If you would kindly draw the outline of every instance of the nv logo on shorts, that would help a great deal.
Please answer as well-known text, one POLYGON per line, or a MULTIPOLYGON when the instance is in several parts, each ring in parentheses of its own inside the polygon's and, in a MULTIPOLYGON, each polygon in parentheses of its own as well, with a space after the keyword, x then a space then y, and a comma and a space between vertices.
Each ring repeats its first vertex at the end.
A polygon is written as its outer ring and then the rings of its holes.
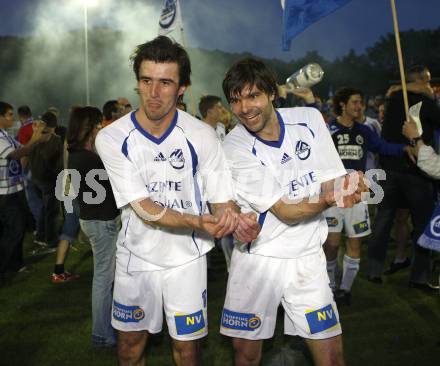
POLYGON ((145 318, 145 312, 138 306, 130 306, 124 305, 114 301, 113 304, 113 311, 112 311, 114 319, 125 323, 132 322, 138 322, 145 318))
POLYGON ((359 234, 365 232, 369 229, 368 222, 369 221, 362 221, 364 222, 357 223, 353 225, 353 228, 356 234, 359 234))
POLYGON ((338 325, 339 321, 338 322, 337 316, 331 304, 317 310, 308 312, 305 315, 310 329, 310 333, 313 334, 321 332, 329 329, 333 327, 338 325))
POLYGON ((202 331, 205 327, 205 322, 202 309, 198 312, 186 315, 178 314, 175 315, 175 320, 176 330, 178 335, 184 335, 191 334, 202 331))

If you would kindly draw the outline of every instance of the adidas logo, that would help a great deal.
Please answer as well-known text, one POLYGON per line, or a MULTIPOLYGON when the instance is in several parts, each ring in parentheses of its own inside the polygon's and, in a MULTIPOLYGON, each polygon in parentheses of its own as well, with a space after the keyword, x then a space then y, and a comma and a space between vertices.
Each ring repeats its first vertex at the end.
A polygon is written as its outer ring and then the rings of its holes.
POLYGON ((282 158, 281 160, 281 164, 284 164, 292 159, 290 156, 285 153, 284 153, 282 158))
POLYGON ((164 154, 160 152, 154 159, 154 161, 158 162, 163 161, 167 161, 167 158, 163 155, 164 154))

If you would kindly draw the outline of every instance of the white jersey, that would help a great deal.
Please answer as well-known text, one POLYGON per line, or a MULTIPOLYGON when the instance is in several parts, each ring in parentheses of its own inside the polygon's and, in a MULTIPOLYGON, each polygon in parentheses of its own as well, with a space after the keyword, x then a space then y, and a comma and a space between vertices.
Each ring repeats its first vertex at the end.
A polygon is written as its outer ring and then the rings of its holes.
POLYGON ((188 229, 173 229, 148 225, 135 213, 129 203, 147 197, 159 205, 184 213, 199 215, 205 213, 207 201, 213 203, 226 202, 233 198, 232 183, 223 151, 213 129, 183 111, 177 111, 168 129, 160 139, 152 136, 139 125, 134 112, 126 115, 100 131, 96 139, 96 147, 109 176, 117 206, 121 209, 122 228, 117 242, 120 247, 118 261, 127 261, 127 271, 147 271, 175 267, 195 259, 205 254, 213 247, 213 240, 205 234, 188 229))
POLYGON ((226 132, 224 124, 220 122, 218 122, 215 129, 218 138, 223 144, 226 134, 226 132))
POLYGON ((258 220, 262 228, 258 238, 250 244, 239 246, 240 250, 256 254, 281 258, 295 258, 317 253, 327 236, 328 230, 326 221, 322 213, 294 225, 286 225, 268 210, 283 196, 293 199, 300 199, 319 194, 321 183, 346 174, 345 170, 320 112, 313 108, 302 108, 277 109, 277 116, 280 123, 280 141, 265 141, 247 130, 243 125, 239 124, 227 135, 223 146, 231 167, 236 191, 236 199, 244 212, 251 210, 259 215, 258 220))

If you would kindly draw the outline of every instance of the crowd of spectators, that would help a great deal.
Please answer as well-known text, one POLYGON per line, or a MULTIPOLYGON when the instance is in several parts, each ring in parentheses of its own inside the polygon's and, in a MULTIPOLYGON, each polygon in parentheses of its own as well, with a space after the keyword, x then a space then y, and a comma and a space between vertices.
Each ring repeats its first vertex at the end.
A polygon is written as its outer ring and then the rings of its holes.
MULTIPOLYGON (((429 70, 425 67, 415 67, 408 70, 410 106, 422 102, 419 113, 420 125, 405 121, 402 92, 396 85, 383 94, 367 99, 359 89, 343 88, 327 100, 323 100, 308 90, 294 90, 279 85, 279 97, 275 102, 278 107, 305 106, 319 109, 328 125, 336 147, 346 168, 364 171, 371 169, 384 169, 387 178, 377 180, 384 192, 384 198, 377 206, 361 203, 356 212, 345 208, 324 213, 331 233, 324 246, 330 283, 339 305, 350 305, 352 287, 360 266, 361 244, 368 244, 368 279, 379 286, 383 281, 383 277, 410 267, 409 286, 426 291, 438 290, 438 283, 432 283, 433 249, 439 248, 434 239, 426 245, 426 228, 429 224, 436 205, 436 181, 440 167, 434 152, 439 143, 435 139, 435 130, 440 129, 440 110, 438 100, 431 87, 429 70), (386 268, 387 249, 392 231, 396 245, 396 255, 386 268), (345 236, 346 250, 342 260, 342 270, 339 269, 338 251, 345 236), (420 245, 420 238, 424 236, 425 246, 420 245)), ((105 103, 101 110, 95 107, 71 107, 67 129, 59 124, 60 113, 56 108, 50 107, 38 118, 34 118, 28 105, 17 107, 17 122, 14 117, 14 106, 0 101, 0 280, 5 284, 8 273, 28 271, 23 254, 23 241, 26 230, 32 232, 34 243, 48 251, 57 251, 51 281, 55 284, 78 280, 80 275, 68 272, 64 267, 69 251, 81 228, 90 242, 94 258, 94 273, 92 293, 92 343, 98 347, 114 346, 116 341, 111 324, 112 287, 115 263, 116 239, 120 228, 119 213, 107 178, 96 173, 93 177, 105 191, 105 198, 99 205, 91 204, 84 197, 91 197, 95 194, 83 178, 95 170, 104 170, 104 166, 94 148, 94 142, 97 132, 133 110, 131 103, 125 98, 115 98, 105 103), (60 180, 64 183, 61 195, 74 197, 71 209, 62 204, 56 194, 60 180), (81 183, 76 187, 70 169, 80 172, 81 183), (64 222, 59 225, 60 216, 64 222)), ((200 119, 214 129, 221 142, 236 122, 218 96, 206 95, 201 98, 199 104, 200 119)), ((223 250, 228 268, 233 245, 232 235, 216 243, 223 250)), ((186 105, 181 98, 176 105, 186 111, 186 105)))

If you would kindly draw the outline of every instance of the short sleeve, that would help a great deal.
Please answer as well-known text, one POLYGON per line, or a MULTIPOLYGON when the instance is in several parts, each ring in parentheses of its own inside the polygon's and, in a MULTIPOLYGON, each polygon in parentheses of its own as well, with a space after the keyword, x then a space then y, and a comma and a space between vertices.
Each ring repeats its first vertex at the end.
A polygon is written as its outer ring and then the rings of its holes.
POLYGON ((283 196, 283 191, 280 185, 268 168, 264 166, 262 162, 250 151, 225 143, 224 147, 230 168, 232 173, 232 177, 235 189, 236 199, 239 205, 247 205, 257 212, 260 213, 267 211, 283 196))
POLYGON ((123 144, 127 142, 128 136, 121 143, 104 129, 99 132, 95 144, 98 153, 106 169, 112 188, 116 203, 119 209, 131 202, 149 197, 149 194, 144 180, 139 170, 126 154, 123 153, 123 144))
POLYGON ((219 140, 216 136, 214 130, 205 136, 206 139, 201 143, 201 155, 199 158, 199 170, 203 181, 203 185, 205 189, 205 196, 207 201, 211 203, 222 203, 234 199, 233 187, 231 173, 223 150, 219 140))
POLYGON ((316 158, 316 172, 318 172, 318 179, 320 183, 322 183, 336 178, 345 175, 346 171, 334 144, 329 131, 320 112, 310 107, 308 111, 310 121, 316 134, 315 138, 317 142, 317 148, 318 154, 316 158))

